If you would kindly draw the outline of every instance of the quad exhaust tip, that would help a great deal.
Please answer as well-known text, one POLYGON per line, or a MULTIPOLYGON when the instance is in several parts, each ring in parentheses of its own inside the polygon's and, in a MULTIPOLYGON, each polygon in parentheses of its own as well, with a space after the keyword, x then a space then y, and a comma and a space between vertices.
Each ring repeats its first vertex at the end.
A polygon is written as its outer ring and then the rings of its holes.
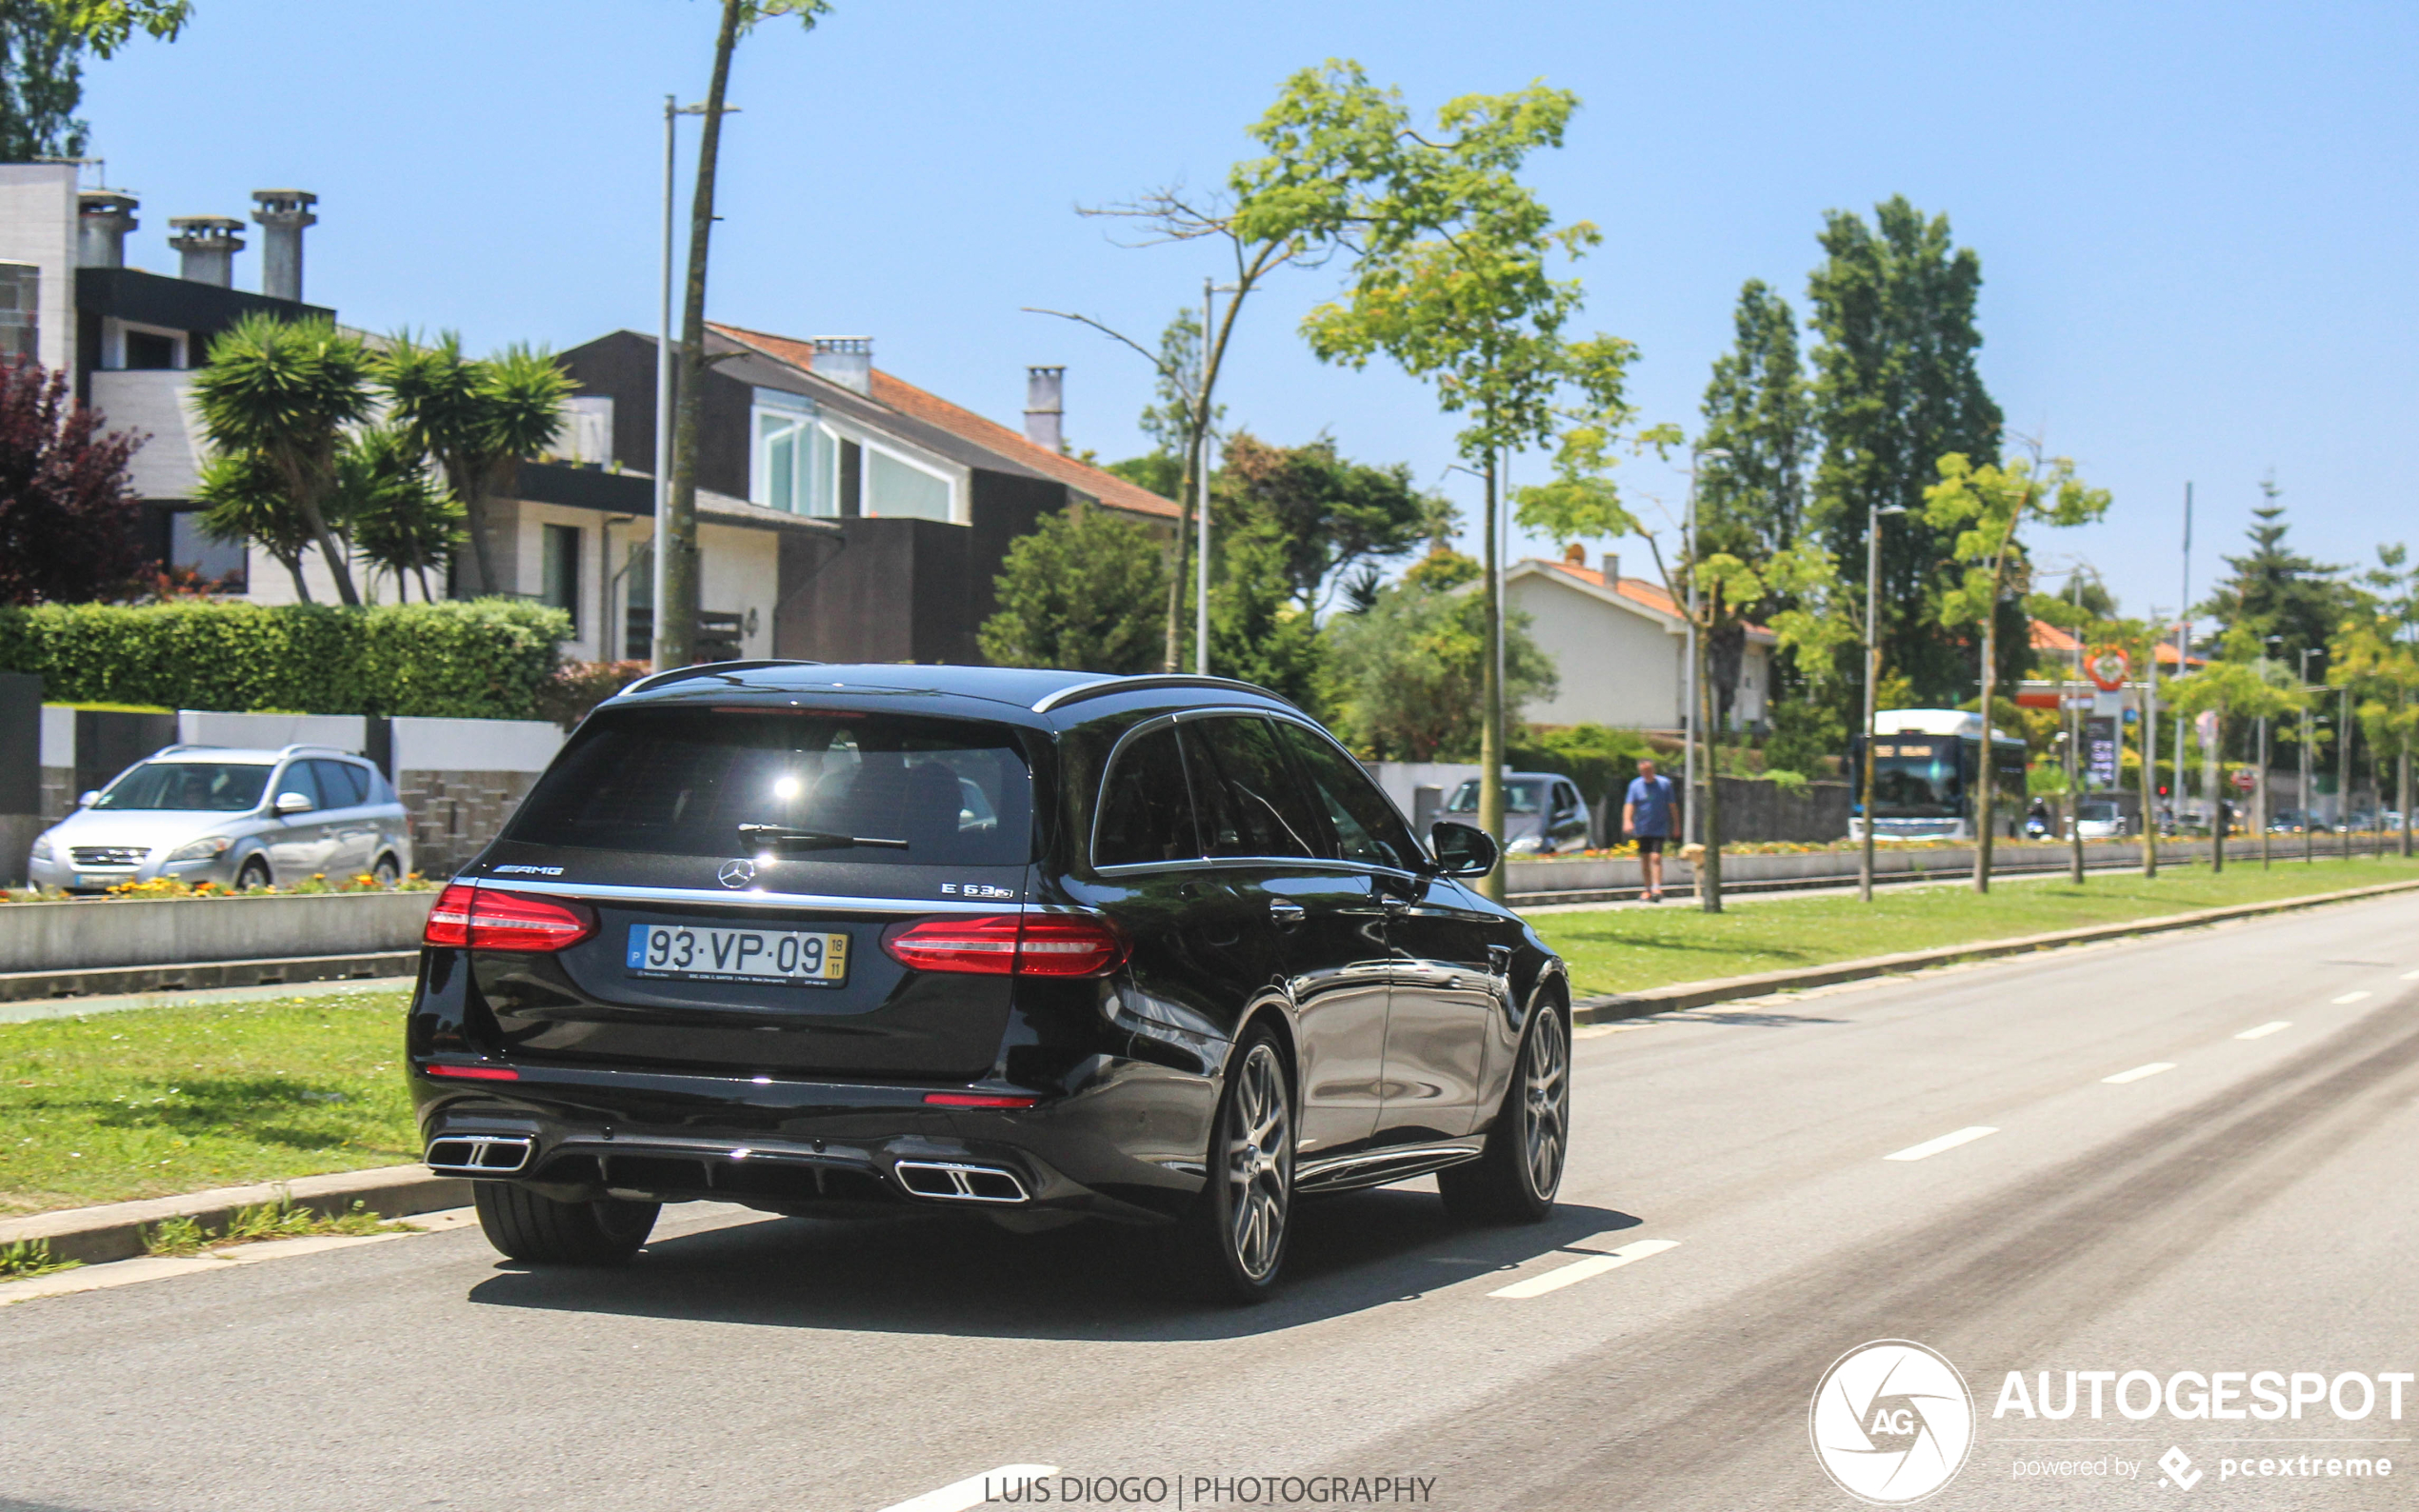
POLYGON ((430 1142, 424 1163, 440 1174, 463 1176, 497 1176, 517 1173, 527 1165, 532 1154, 534 1141, 529 1136, 467 1135, 443 1137, 430 1142))
POLYGON ((893 1168, 901 1185, 916 1196, 944 1201, 999 1204, 1023 1204, 1030 1197, 1020 1179, 1011 1171, 1000 1167, 948 1162, 898 1161, 893 1168))

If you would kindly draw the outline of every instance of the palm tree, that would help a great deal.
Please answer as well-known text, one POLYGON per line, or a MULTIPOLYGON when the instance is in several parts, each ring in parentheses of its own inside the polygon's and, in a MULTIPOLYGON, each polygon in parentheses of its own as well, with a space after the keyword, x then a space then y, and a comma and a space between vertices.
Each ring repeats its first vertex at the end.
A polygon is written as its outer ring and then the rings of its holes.
POLYGON ((343 604, 359 605, 346 552, 331 528, 325 507, 334 487, 335 461, 345 428, 369 411, 369 356, 361 342, 323 318, 285 324, 265 313, 247 316, 217 338, 193 386, 194 399, 215 451, 251 453, 271 471, 330 567, 343 604))
POLYGON ((250 450, 223 450, 212 457, 203 468, 195 497, 206 506, 199 522, 205 534, 222 542, 257 544, 289 570, 298 600, 311 602, 302 565, 303 556, 316 542, 311 530, 286 492, 283 478, 262 453, 250 450))
POLYGON ((337 492, 350 537, 367 560, 394 576, 401 600, 409 602, 409 574, 419 582, 424 601, 434 602, 428 570, 447 561, 462 542, 466 510, 450 492, 429 476, 425 454, 407 434, 383 426, 357 433, 338 455, 337 492))
POLYGON ((556 434, 572 383, 544 349, 516 345, 487 360, 465 359, 457 334, 448 331, 427 344, 406 332, 376 359, 377 377, 391 398, 393 417, 411 444, 435 460, 466 513, 477 593, 505 591, 494 565, 489 500, 510 483, 510 471, 519 459, 544 450, 556 434))

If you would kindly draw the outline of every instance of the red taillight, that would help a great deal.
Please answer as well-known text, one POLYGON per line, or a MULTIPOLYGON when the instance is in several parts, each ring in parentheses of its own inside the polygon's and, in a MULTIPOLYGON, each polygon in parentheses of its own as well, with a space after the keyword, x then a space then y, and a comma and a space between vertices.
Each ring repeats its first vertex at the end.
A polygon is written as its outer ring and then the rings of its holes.
POLYGON ((1105 918, 1083 914, 1036 914, 930 920, 892 932, 884 941, 884 949, 902 964, 922 971, 1076 977, 1102 975, 1121 965, 1127 952, 1124 939, 1105 918))
POLYGON ((1035 1106, 1040 1098, 1033 1096, 969 1093, 932 1092, 926 1094, 922 1100, 926 1104, 950 1107, 1020 1109, 1035 1106))
POLYGON ((439 1078, 490 1081, 517 1081, 519 1072, 510 1067, 477 1064, 430 1064, 424 1067, 427 1075, 439 1078))
POLYGON ((534 952, 559 951, 590 937, 596 929, 595 912, 585 904, 453 883, 441 891, 424 928, 424 945, 534 952))

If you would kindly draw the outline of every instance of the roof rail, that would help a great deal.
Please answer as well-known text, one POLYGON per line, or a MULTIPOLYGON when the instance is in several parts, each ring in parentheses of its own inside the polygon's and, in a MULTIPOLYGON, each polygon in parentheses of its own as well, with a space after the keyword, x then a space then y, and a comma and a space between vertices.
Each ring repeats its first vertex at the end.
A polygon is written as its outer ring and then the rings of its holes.
POLYGON ((1197 687, 1246 692, 1272 699, 1292 708, 1300 706, 1266 687, 1241 681, 1196 674, 1141 674, 1107 677, 1064 687, 1045 696, 1030 706, 1035 713, 1044 713, 1075 703, 1118 692, 1178 687, 1197 687))
POLYGON ((715 675, 730 671, 779 666, 801 666, 826 665, 821 663, 803 659, 754 659, 695 665, 648 676, 620 690, 619 696, 641 692, 697 676, 715 675))
POLYGON ((223 749, 227 747, 209 743, 185 743, 181 742, 159 748, 153 755, 165 754, 181 751, 210 749, 223 749))
POLYGON ((276 754, 283 756, 304 753, 322 753, 340 756, 355 754, 335 746, 314 743, 297 743, 280 747, 276 754))

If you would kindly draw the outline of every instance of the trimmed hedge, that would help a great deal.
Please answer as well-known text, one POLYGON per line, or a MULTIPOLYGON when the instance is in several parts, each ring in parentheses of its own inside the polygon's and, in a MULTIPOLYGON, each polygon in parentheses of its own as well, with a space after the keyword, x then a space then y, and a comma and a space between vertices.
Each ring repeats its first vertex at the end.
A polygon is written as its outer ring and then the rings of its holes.
POLYGON ((572 633, 564 611, 518 600, 482 600, 349 608, 316 605, 259 606, 238 602, 0 607, 0 669, 38 674, 51 702, 117 702, 239 712, 268 709, 319 713, 517 719, 538 718, 539 695, 558 666, 557 643, 572 633))

